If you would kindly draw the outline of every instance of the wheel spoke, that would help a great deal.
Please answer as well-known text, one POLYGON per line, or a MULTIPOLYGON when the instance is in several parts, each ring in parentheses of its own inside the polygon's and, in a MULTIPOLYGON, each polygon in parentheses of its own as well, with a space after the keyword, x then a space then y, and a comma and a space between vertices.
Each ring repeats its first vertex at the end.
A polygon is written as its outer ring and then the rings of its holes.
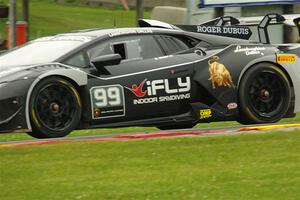
POLYGON ((46 127, 54 131, 57 130, 63 129, 69 126, 73 119, 77 108, 75 104, 76 100, 71 90, 66 86, 62 84, 58 83, 54 83, 46 86, 38 93, 36 100, 36 104, 35 109, 38 117, 42 124, 46 127))
POLYGON ((280 80, 276 74, 271 73, 267 71, 264 71, 255 77, 254 77, 250 84, 249 83, 248 97, 250 100, 250 104, 254 110, 258 113, 265 114, 271 113, 277 110, 281 101, 283 101, 283 97, 284 98, 282 93, 283 89, 280 80))

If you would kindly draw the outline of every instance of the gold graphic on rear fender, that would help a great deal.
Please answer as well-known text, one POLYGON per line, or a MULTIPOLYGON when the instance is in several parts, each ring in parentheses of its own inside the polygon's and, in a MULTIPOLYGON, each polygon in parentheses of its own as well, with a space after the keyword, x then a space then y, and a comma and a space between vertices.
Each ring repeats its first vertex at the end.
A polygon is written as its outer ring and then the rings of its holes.
POLYGON ((210 76, 208 80, 210 80, 212 84, 213 89, 215 89, 217 87, 222 87, 235 88, 235 86, 233 82, 232 77, 226 66, 216 61, 220 59, 219 58, 218 56, 214 56, 210 58, 208 62, 209 66, 209 70, 210 76))

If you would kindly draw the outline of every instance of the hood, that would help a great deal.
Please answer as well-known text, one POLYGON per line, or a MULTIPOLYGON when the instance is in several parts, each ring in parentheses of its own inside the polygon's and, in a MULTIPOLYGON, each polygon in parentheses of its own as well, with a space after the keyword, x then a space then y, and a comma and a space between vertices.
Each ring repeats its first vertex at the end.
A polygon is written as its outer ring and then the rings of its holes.
POLYGON ((15 73, 19 73, 18 72, 26 70, 29 67, 27 66, 1 66, 0 69, 0 79, 15 73))
POLYGON ((43 72, 59 68, 63 68, 62 66, 55 64, 46 64, 42 65, 36 65, 16 66, 1 66, 0 69, 0 83, 3 82, 8 82, 18 80, 34 78, 38 77, 43 72))

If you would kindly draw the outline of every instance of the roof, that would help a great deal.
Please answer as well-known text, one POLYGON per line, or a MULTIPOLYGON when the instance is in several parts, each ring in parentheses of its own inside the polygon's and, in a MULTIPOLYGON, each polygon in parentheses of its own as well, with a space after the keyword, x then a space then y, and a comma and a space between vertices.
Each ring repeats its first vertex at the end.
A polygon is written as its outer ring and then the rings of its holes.
POLYGON ((141 34, 163 33, 182 33, 185 31, 174 30, 162 28, 146 28, 144 27, 140 28, 135 27, 133 28, 124 28, 102 29, 98 29, 100 28, 92 29, 78 30, 66 33, 63 33, 51 36, 48 36, 36 39, 34 42, 57 41, 76 41, 86 43, 101 37, 111 37, 124 35, 141 34))
POLYGON ((124 35, 141 34, 151 34, 155 33, 164 34, 162 33, 169 34, 183 34, 187 35, 204 40, 214 45, 222 45, 238 43, 249 43, 249 41, 226 37, 219 36, 200 33, 188 32, 188 31, 163 28, 149 27, 136 27, 132 28, 125 28, 103 29, 89 29, 73 31, 72 32, 59 34, 52 36, 40 38, 33 41, 77 41, 85 43, 92 41, 99 38, 106 37, 112 37, 124 35))
POLYGON ((162 28, 136 27, 132 27, 134 28, 122 28, 102 29, 90 29, 71 31, 73 32, 60 34, 58 35, 84 35, 94 37, 101 37, 106 35, 113 36, 121 35, 134 34, 141 34, 157 32, 183 32, 181 31, 168 29, 162 28))

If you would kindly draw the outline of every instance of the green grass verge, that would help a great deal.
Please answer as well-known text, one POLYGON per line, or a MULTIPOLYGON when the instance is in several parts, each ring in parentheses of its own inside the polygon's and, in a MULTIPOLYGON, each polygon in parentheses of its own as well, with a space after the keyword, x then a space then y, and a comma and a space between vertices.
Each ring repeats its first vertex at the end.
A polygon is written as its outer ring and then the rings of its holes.
POLYGON ((118 142, 74 143, 0 149, 0 199, 7 200, 27 199, 38 200, 84 199, 88 200, 99 199, 157 199, 161 200, 176 199, 210 199, 239 200, 268 199, 272 200, 279 199, 298 199, 300 195, 300 147, 299 143, 300 137, 299 131, 290 132, 201 137, 194 137, 118 142))
MULTIPOLYGON (((115 26, 118 27, 130 27, 135 26, 135 11, 125 11, 119 7, 115 7, 114 9, 110 9, 98 7, 91 7, 75 5, 65 5, 56 3, 52 0, 30 0, 30 38, 32 39, 44 36, 71 31, 71 30, 75 30, 93 28, 110 28, 115 26)), ((5 19, 0 19, 0 35, 6 35, 4 27, 5 27, 5 19)), ((21 1, 17 1, 18 9, 18 19, 23 19, 19 16, 21 16, 21 1)), ((145 18, 149 18, 150 14, 149 12, 145 12, 145 18)))
MULTIPOLYGON (((154 127, 126 127, 124 128, 106 128, 98 129, 84 130, 74 131, 69 135, 67 137, 85 136, 90 135, 101 135, 110 134, 129 133, 138 132, 153 131, 157 131, 158 129, 154 127)), ((5 134, 0 134, 0 141, 2 142, 7 141, 26 140, 30 140, 34 139, 30 136, 26 134, 22 133, 7 133, 5 134)), ((201 123, 194 127, 195 128, 205 128, 222 127, 235 126, 239 125, 239 123, 234 121, 230 121, 226 122, 221 122, 205 123, 201 123)), ((299 112, 295 118, 284 119, 279 122, 285 123, 284 122, 290 123, 293 122, 299 122, 300 124, 300 114, 299 112)))
MULTIPOLYGON (((55 0, 30 0, 30 35, 32 39, 43 36, 51 35, 64 32, 67 32, 71 30, 91 28, 99 27, 106 28, 113 27, 115 23, 117 27, 126 27, 135 26, 135 11, 125 11, 118 7, 111 9, 106 9, 98 7, 89 7, 74 5, 64 5, 55 3, 55 0)), ((156 128, 130 127, 131 128, 109 129, 102 129, 78 131, 74 131, 70 136, 90 135, 101 134, 124 133, 132 132, 149 131, 157 130, 156 128)), ((0 141, 22 140, 29 139, 33 139, 25 134, 0 134, 0 141)), ((238 125, 238 122, 217 122, 219 123, 201 124, 197 125, 197 128, 202 128, 220 126, 229 126, 238 125)), ((21 1, 17 2, 19 14, 19 19, 21 19, 21 1)), ((4 27, 5 21, 4 19, 0 19, 0 27, 4 27)), ((291 119, 288 121, 300 121, 300 115, 295 119, 291 119)), ((0 34, 4 35, 5 33, 4 28, 0 28, 0 34)), ((150 14, 149 12, 145 12, 145 18, 149 18, 150 14)))

